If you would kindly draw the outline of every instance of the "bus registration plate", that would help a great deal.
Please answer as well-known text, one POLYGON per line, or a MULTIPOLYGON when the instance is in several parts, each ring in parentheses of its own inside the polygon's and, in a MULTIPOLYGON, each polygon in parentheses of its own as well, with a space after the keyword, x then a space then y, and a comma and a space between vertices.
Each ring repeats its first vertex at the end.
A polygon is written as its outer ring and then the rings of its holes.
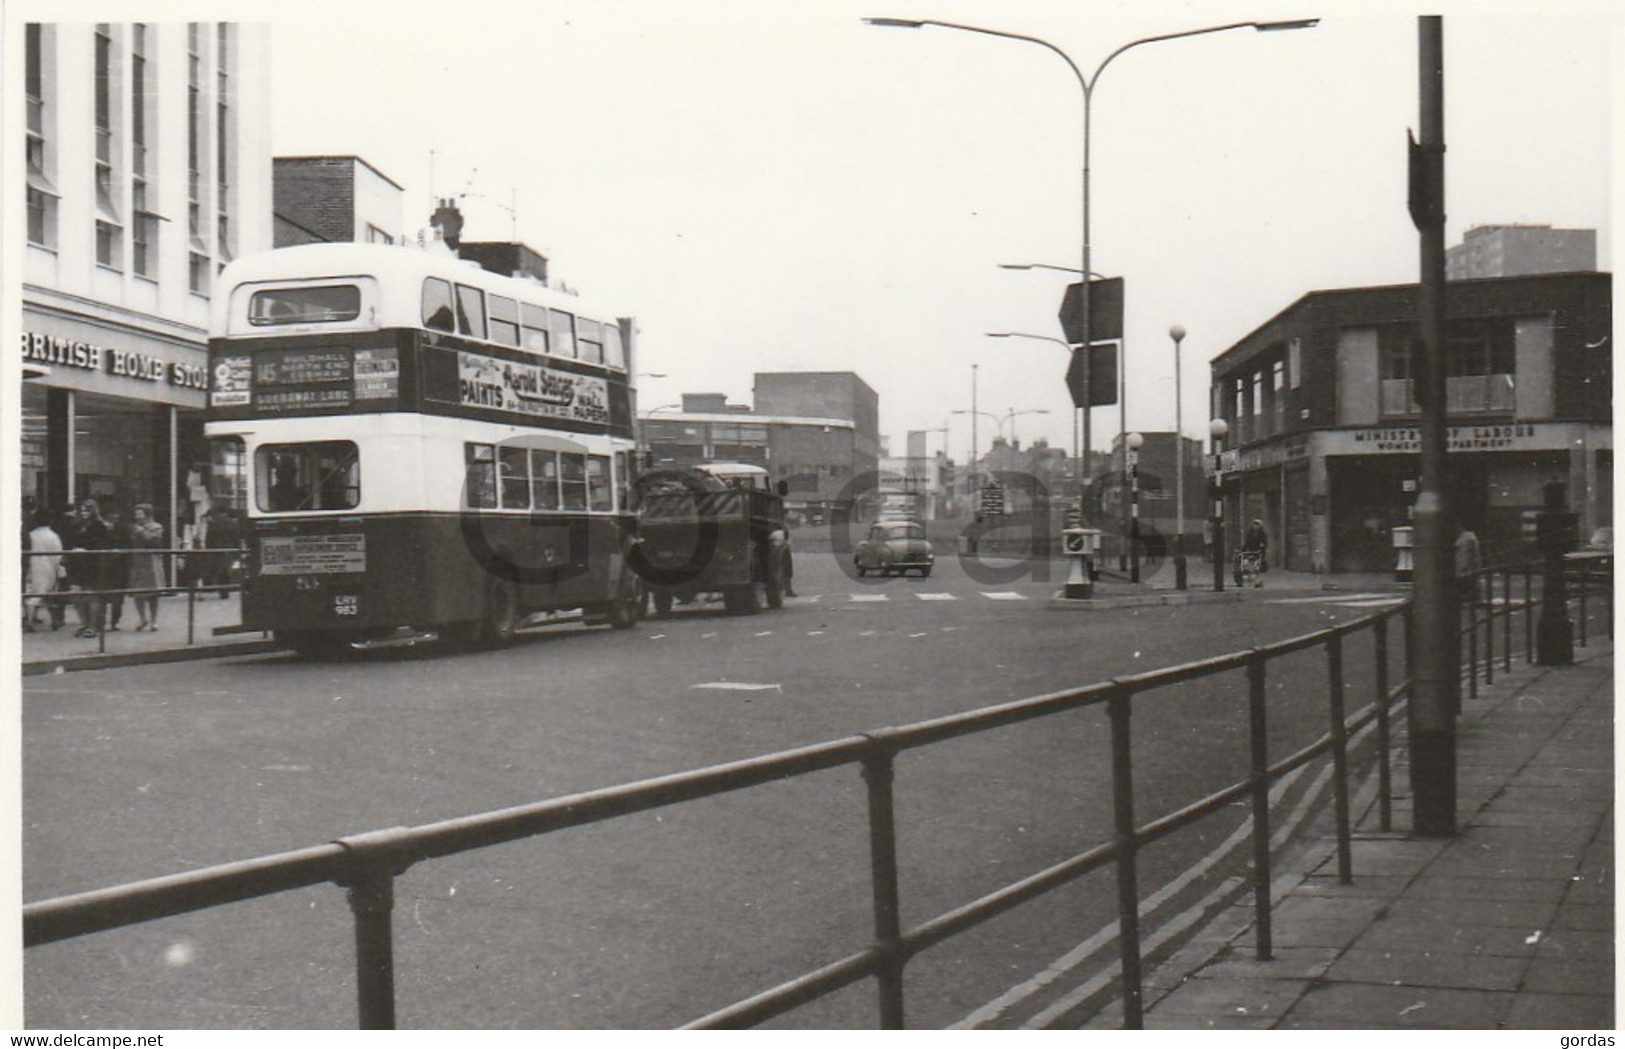
POLYGON ((262 575, 298 575, 320 573, 360 573, 366 570, 365 537, 362 533, 306 536, 266 537, 260 541, 260 571, 262 575))

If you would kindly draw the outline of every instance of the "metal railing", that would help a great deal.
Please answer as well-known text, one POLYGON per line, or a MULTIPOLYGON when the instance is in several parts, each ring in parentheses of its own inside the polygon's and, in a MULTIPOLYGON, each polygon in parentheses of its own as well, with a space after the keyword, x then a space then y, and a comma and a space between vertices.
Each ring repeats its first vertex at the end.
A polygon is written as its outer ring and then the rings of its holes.
MULTIPOLYGON (((218 548, 147 548, 71 549, 60 551, 23 551, 24 559, 53 558, 67 570, 63 588, 47 591, 24 590, 21 596, 26 606, 36 599, 54 623, 79 601, 96 601, 95 623, 81 624, 84 629, 94 630, 98 639, 98 653, 106 653, 106 638, 110 624, 107 603, 114 598, 141 598, 183 595, 187 598, 186 644, 196 644, 196 602, 200 594, 240 592, 241 583, 233 581, 203 581, 195 562, 217 564, 224 559, 228 564, 244 555, 240 547, 218 548), (73 582, 74 566, 80 566, 81 578, 107 578, 109 559, 139 557, 152 556, 163 560, 164 567, 152 587, 121 587, 85 586, 73 582), (188 558, 195 563, 182 569, 188 558)), ((33 608, 25 608, 25 616, 32 618, 33 608)), ((31 573, 24 571, 25 583, 31 573)))
MULTIPOLYGON (((1494 685, 1497 655, 1496 633, 1499 628, 1501 636, 1499 655, 1502 673, 1510 673, 1513 665, 1514 631, 1513 616, 1523 611, 1523 646, 1525 663, 1536 662, 1536 614, 1543 599, 1545 566, 1537 561, 1515 564, 1492 565, 1457 578, 1462 658, 1469 698, 1477 698, 1480 677, 1486 686, 1494 685)), ((1600 600, 1606 638, 1613 638, 1613 581, 1612 558, 1610 554, 1578 554, 1564 559, 1567 582, 1566 604, 1577 607, 1575 641, 1581 648, 1588 645, 1594 608, 1600 600)))
MULTIPOLYGON (((858 769, 867 791, 873 938, 849 954, 685 1025, 694 1028, 736 1028, 758 1024, 865 979, 875 980, 881 1028, 905 1027, 905 966, 920 952, 1087 874, 1113 865, 1116 874, 1120 987, 1125 1027, 1143 1026, 1141 907, 1137 858, 1142 849, 1236 803, 1250 806, 1255 950, 1259 959, 1272 958, 1270 788, 1276 781, 1324 755, 1331 755, 1338 877, 1351 882, 1350 737, 1373 724, 1380 827, 1391 830, 1391 716, 1412 689, 1411 605, 1407 602, 1340 625, 1258 648, 903 726, 883 729, 749 759, 424 825, 375 831, 304 849, 28 904, 23 909, 24 943, 29 947, 325 883, 344 886, 353 915, 359 1026, 390 1029, 395 1023, 393 904, 395 880, 413 864, 841 767, 858 769), (897 755, 983 732, 1097 706, 1108 713, 1114 834, 1109 839, 907 929, 901 925, 893 772, 897 755), (1155 690, 1236 673, 1246 675, 1249 771, 1245 777, 1176 811, 1139 823, 1135 811, 1136 778, 1131 756, 1135 699, 1155 690), (1266 695, 1272 661, 1316 649, 1325 655, 1325 730, 1315 741, 1273 762, 1268 761, 1269 723, 1266 695), (1369 701, 1351 718, 1345 711, 1344 642, 1371 633, 1375 670, 1369 701), (1406 623, 1401 680, 1391 685, 1388 625, 1396 616, 1406 623)), ((1501 613, 1505 624, 1514 608, 1533 618, 1536 604, 1522 603, 1501 613)))

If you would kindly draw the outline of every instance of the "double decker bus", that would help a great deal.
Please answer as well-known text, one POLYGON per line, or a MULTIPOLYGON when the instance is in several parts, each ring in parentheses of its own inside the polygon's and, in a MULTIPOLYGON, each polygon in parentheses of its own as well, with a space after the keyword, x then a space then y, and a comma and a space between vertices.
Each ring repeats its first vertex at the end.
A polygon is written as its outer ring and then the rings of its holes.
POLYGON ((630 361, 632 326, 533 279, 495 274, 442 252, 379 245, 323 244, 278 249, 238 260, 224 270, 212 320, 207 433, 246 512, 242 625, 267 631, 305 655, 331 655, 356 647, 436 637, 495 646, 506 643, 531 613, 581 608, 587 622, 628 628, 641 616, 645 590, 627 559, 637 531, 630 495, 635 459, 630 361))

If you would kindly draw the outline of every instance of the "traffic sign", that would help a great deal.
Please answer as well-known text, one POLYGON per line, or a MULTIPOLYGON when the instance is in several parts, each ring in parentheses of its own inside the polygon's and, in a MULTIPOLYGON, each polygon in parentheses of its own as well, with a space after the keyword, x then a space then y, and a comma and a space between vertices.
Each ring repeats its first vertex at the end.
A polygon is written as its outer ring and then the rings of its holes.
POLYGON ((995 516, 1005 514, 1005 493, 1002 486, 995 484, 988 484, 981 489, 981 512, 984 516, 991 515, 995 516))
POLYGON ((1088 384, 1089 390, 1085 390, 1082 349, 1073 349, 1066 375, 1066 384, 1076 408, 1117 404, 1117 344, 1104 344, 1090 347, 1088 384))
POLYGON ((1089 283, 1090 337, 1084 337, 1082 311, 1082 283, 1072 284, 1067 287, 1059 313, 1059 318, 1067 339, 1072 344, 1092 344, 1123 339, 1124 282, 1122 278, 1096 279, 1089 283))

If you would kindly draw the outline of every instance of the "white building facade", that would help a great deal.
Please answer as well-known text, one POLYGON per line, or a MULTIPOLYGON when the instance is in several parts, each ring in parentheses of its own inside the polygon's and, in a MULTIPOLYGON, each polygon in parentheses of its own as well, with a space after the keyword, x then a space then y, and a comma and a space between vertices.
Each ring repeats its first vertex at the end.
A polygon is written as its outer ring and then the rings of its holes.
POLYGON ((271 169, 269 139, 269 30, 261 25, 168 22, 26 25, 23 70, 26 105, 26 230, 22 298, 22 484, 24 497, 55 510, 89 496, 111 503, 128 518, 131 505, 150 501, 173 537, 207 499, 208 453, 201 432, 207 385, 206 346, 210 302, 219 270, 231 259, 271 247, 271 169))

